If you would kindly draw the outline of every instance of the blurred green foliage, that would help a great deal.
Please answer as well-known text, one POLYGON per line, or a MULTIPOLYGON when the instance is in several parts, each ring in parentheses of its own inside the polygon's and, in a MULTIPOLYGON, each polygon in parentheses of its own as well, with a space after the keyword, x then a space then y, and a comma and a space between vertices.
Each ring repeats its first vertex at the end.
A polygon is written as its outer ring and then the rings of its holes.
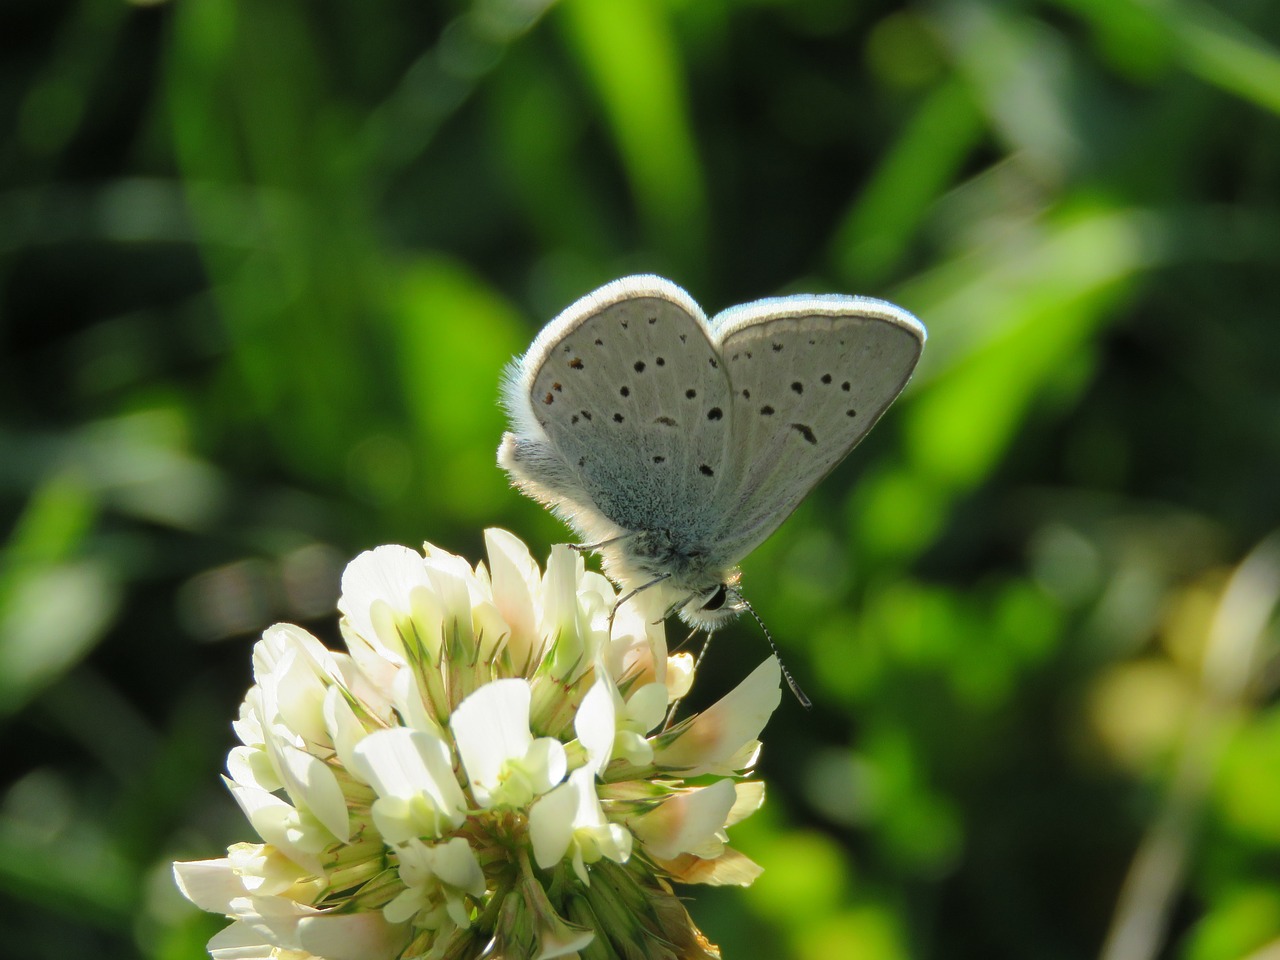
MULTIPOLYGON (((1280 580, 1280 431, 1280 7, 1265 0, 942 0, 918 5, 832 0, 484 0, 426 3, 317 0, 11 0, 0 11, 0 417, 0 715, 8 762, 0 802, 0 949, 10 957, 193 960, 219 923, 181 902, 168 879, 169 860, 210 856, 249 832, 217 780, 256 633, 278 618, 303 622, 334 644, 337 579, 345 559, 375 543, 432 541, 478 560, 483 525, 514 528, 542 555, 565 531, 508 487, 492 458, 503 424, 495 400, 502 367, 561 306, 626 272, 658 271, 685 285, 708 309, 787 291, 848 291, 893 298, 926 321, 931 339, 915 381, 874 434, 745 565, 745 588, 818 705, 811 715, 786 701, 765 737, 770 803, 734 837, 767 871, 749 891, 694 890, 693 914, 729 957, 1259 959, 1280 953, 1280 669, 1273 613, 1280 580)), ((711 649, 702 681, 709 699, 766 655, 756 629, 741 623, 711 649)))

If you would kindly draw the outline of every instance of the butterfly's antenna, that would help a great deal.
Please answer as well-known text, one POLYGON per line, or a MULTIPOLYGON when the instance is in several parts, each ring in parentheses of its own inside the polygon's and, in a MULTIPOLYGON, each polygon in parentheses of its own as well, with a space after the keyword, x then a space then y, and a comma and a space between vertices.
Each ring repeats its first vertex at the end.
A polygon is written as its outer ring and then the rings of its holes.
POLYGON ((795 698, 807 710, 812 710, 812 703, 795 680, 782 659, 781 654, 775 642, 763 621, 746 599, 739 593, 735 595, 737 599, 756 621, 760 627, 771 649, 778 660, 781 672, 795 698))

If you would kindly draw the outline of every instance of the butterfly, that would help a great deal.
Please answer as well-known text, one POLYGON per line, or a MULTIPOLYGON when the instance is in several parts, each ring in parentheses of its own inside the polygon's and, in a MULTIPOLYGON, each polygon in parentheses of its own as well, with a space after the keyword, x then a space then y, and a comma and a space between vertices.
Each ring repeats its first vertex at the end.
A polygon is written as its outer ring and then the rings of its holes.
POLYGON ((511 424, 498 449, 498 461, 521 491, 546 505, 602 557, 604 572, 630 594, 663 584, 685 623, 708 632, 749 608, 738 589, 740 561, 777 529, 815 485, 864 437, 907 383, 921 354, 927 330, 911 313, 884 300, 842 295, 791 296, 764 299, 725 310, 710 319, 684 289, 658 276, 642 275, 616 280, 579 299, 552 320, 506 372, 501 396, 511 424))

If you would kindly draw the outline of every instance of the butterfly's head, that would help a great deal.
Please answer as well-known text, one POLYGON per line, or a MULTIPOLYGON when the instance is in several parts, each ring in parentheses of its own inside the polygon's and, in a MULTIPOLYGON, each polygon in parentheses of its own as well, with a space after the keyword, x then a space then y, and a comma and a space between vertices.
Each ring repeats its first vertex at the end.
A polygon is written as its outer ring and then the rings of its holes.
POLYGON ((694 628, 710 632, 738 616, 746 607, 736 585, 738 577, 736 573, 731 579, 717 584, 708 590, 695 593, 679 610, 680 618, 694 628))

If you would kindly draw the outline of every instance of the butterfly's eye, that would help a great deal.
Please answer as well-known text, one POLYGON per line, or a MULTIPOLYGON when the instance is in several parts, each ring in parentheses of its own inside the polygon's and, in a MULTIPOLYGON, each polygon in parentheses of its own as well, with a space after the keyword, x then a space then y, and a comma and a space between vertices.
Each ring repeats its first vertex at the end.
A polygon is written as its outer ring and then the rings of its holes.
POLYGON ((714 611, 722 608, 727 598, 727 586, 721 583, 702 606, 702 609, 708 611, 714 611))

